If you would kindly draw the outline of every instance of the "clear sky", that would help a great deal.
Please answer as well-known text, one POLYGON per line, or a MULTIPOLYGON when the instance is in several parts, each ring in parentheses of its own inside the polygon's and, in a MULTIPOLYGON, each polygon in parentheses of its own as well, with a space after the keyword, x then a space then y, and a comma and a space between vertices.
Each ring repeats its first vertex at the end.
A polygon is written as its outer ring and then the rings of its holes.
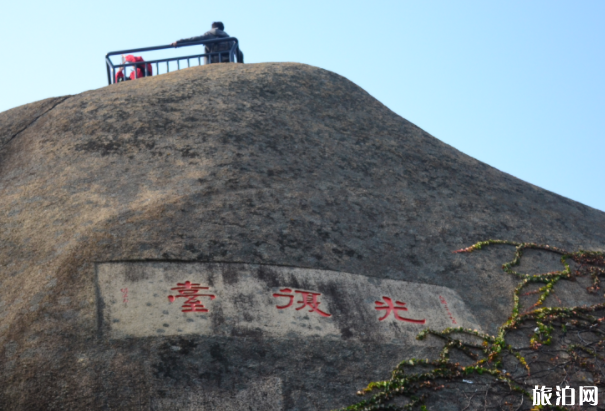
POLYGON ((131 0, 125 1, 35 1, 3 3, 0 18, 1 61, 0 68, 0 111, 49 97, 74 94, 108 85, 103 57, 110 51, 167 44, 179 39, 203 34, 214 20, 224 21, 226 31, 239 39, 247 62, 300 62, 331 70, 353 81, 398 114, 461 151, 528 182, 605 211, 605 75, 605 0, 492 0, 488 1, 442 0, 355 1, 351 0, 262 1, 176 0, 168 2, 131 0))

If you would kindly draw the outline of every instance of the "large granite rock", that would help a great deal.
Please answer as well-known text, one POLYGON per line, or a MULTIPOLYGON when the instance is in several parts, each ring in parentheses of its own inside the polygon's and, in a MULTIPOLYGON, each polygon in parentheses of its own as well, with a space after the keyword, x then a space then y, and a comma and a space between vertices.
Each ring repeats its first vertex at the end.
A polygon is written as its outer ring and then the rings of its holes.
MULTIPOLYGON (((350 296, 366 297, 365 305, 392 289, 420 290, 405 297, 413 317, 413 299, 428 304, 432 292, 449 296, 451 315, 492 333, 509 314, 514 280, 499 271, 500 263, 510 259, 510 249, 497 246, 482 253, 460 256, 452 251, 489 238, 547 243, 572 249, 581 247, 602 250, 605 243, 605 214, 514 178, 455 150, 398 116, 354 84, 333 73, 301 64, 225 64, 199 67, 22 106, 0 114, 0 410, 212 409, 291 410, 338 408, 356 400, 354 393, 372 380, 388 378, 390 370, 404 357, 434 354, 434 346, 402 337, 423 328, 417 324, 371 322, 372 308, 362 311, 350 296), (305 318, 290 310, 294 325, 272 326, 271 297, 250 298, 286 286, 321 292, 323 310, 340 316, 337 325, 305 327, 305 318), (166 298, 172 286, 201 272, 218 299, 203 301, 211 313, 193 314, 202 326, 183 329, 191 318, 166 298), (149 294, 149 312, 139 289, 149 294), (217 318, 219 308, 235 313, 217 318), (166 297, 161 292, 161 279, 166 279, 166 297), (373 291, 363 296, 366 282, 373 291)), ((427 320, 433 318, 443 306, 426 313, 427 320)), ((550 268, 547 260, 535 268, 550 268)))

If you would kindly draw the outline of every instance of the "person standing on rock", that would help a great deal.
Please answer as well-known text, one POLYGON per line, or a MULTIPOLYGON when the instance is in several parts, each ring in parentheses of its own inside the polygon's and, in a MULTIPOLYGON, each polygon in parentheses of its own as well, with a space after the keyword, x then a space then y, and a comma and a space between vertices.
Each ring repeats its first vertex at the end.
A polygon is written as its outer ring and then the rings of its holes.
MULTIPOLYGON (((189 42, 217 39, 220 38, 228 38, 229 36, 224 30, 224 26, 222 22, 213 22, 210 30, 200 36, 179 40, 171 44, 174 48, 183 45, 189 42)), ((230 41, 228 42, 221 42, 213 43, 205 47, 205 52, 208 53, 223 52, 210 57, 210 62, 208 61, 208 57, 204 57, 204 64, 223 62, 229 62, 229 59, 224 56, 230 50, 234 43, 230 41)), ((243 53, 240 51, 238 46, 236 57, 238 63, 244 63, 244 58, 243 53)))

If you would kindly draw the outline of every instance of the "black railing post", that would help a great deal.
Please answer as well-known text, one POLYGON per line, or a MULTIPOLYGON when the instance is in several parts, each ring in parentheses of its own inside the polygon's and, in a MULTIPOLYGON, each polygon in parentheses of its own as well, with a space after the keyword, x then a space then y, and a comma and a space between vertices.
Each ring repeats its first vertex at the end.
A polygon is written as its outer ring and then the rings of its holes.
POLYGON ((111 78, 110 67, 108 63, 106 61, 107 76, 109 85, 113 84, 112 83, 111 78))

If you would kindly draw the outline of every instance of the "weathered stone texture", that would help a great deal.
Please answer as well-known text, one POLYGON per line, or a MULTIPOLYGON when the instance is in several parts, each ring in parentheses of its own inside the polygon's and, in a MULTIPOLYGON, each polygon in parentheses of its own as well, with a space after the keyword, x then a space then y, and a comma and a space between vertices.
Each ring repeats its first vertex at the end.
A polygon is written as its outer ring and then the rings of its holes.
POLYGON ((303 64, 215 64, 115 85, 65 98, 49 99, 0 113, 0 410, 165 409, 206 402, 195 409, 237 409, 245 398, 255 398, 259 390, 276 401, 250 400, 251 409, 321 409, 337 408, 355 400, 354 392, 372 379, 385 378, 401 357, 427 355, 430 350, 370 345, 357 341, 335 343, 316 338, 294 340, 267 338, 260 333, 227 337, 150 337, 111 341, 98 335, 94 271, 96 262, 156 260, 173 261, 233 262, 313 268, 445 286, 457 291, 484 329, 493 331, 509 314, 514 281, 498 269, 510 257, 509 248, 497 247, 475 255, 457 255, 450 252, 487 238, 542 242, 569 248, 603 249, 605 242, 605 214, 517 179, 461 153, 398 116, 354 84, 333 73, 303 64), (220 404, 227 392, 233 398, 220 404))

